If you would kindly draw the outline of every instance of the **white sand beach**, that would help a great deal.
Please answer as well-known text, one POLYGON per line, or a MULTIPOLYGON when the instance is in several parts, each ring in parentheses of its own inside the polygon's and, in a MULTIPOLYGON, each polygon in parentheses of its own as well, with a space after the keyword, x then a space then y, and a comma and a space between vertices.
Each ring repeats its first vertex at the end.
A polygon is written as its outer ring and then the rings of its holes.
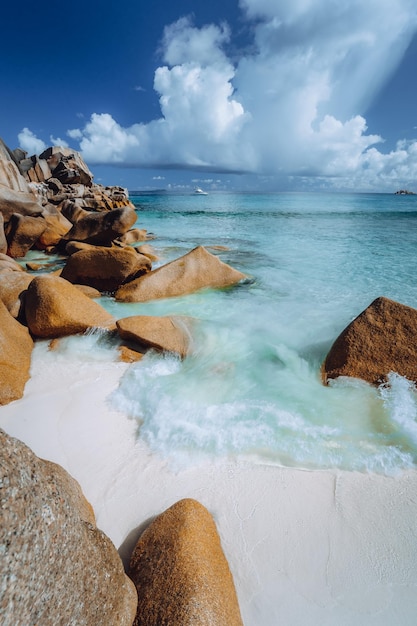
POLYGON ((136 435, 137 423, 109 408, 106 399, 128 366, 121 363, 86 362, 81 371, 74 361, 44 364, 35 348, 31 378, 22 399, 0 408, 0 427, 29 445, 37 455, 59 463, 77 479, 95 511, 98 525, 112 540, 125 560, 146 523, 182 497, 192 497, 203 503, 214 516, 235 581, 245 626, 301 625, 306 626, 413 626, 417 621, 417 472, 409 471, 390 477, 335 470, 309 471, 254 464, 237 460, 200 465, 175 473, 162 459, 151 453, 136 435))

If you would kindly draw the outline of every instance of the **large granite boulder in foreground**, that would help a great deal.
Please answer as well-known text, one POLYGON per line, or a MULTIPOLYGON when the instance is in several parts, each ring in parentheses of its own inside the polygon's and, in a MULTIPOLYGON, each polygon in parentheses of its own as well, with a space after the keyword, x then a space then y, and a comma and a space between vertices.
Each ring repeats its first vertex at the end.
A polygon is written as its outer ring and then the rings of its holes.
POLYGON ((124 573, 122 563, 113 544, 96 526, 92 508, 85 499, 77 482, 58 465, 39 459, 27 446, 0 430, 0 490, 1 512, 0 539, 1 552, 0 567, 0 622, 5 625, 16 626, 76 626, 131 626, 136 610, 137 599, 134 586, 124 573))
POLYGON ((190 328, 192 324, 192 319, 184 316, 167 316, 163 317, 153 316, 131 316, 131 317, 120 319, 116 323, 119 333, 122 338, 147 347, 162 351, 166 351, 178 354, 182 359, 186 356, 190 347, 191 339, 190 328))
POLYGON ((417 383, 417 310, 381 296, 375 300, 355 319, 348 326, 337 338, 327 356, 322 368, 322 374, 324 382, 340 376, 348 376, 362 379, 372 384, 377 385, 385 381, 389 372, 395 372, 417 383))
POLYGON ((156 299, 184 295, 205 288, 221 288, 231 286, 246 278, 244 274, 224 263, 215 256, 211 254, 203 247, 199 246, 183 256, 125 285, 118 289, 115 295, 116 300, 127 302, 141 302, 156 299))
POLYGON ((29 373, 33 343, 27 328, 23 326, 13 318, 2 301, 0 299, 0 405, 4 405, 22 397, 25 385, 29 377, 29 373))
POLYGON ((133 248, 105 247, 92 247, 86 250, 80 250, 70 256, 61 274, 62 278, 74 283, 89 285, 101 291, 113 292, 121 285, 142 275, 151 270, 151 261, 145 256, 137 252, 133 248))
POLYGON ((60 277, 51 274, 34 277, 31 282, 26 293, 25 310, 28 327, 33 335, 40 338, 52 338, 70 335, 84 332, 88 329, 93 327, 114 328, 114 319, 105 309, 85 295, 71 283, 60 277))
POLYGON ((186 499, 178 502, 156 518, 144 532, 138 542, 131 557, 129 574, 136 586, 138 594, 138 609, 134 626, 242 626, 242 622, 232 575, 220 544, 220 540, 213 518, 204 506, 192 499, 186 499))

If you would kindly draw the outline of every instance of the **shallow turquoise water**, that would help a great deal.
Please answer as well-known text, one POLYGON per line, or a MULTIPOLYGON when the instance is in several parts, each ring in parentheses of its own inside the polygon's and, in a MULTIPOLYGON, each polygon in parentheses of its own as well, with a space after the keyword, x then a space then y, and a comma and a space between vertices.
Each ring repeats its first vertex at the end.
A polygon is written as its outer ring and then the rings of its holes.
POLYGON ((109 298, 103 304, 118 317, 136 314, 187 314, 198 320, 193 354, 183 362, 153 354, 129 368, 111 402, 138 421, 138 434, 174 465, 181 466, 209 457, 245 456, 255 461, 309 467, 337 467, 388 472, 415 465, 417 457, 416 393, 413 385, 394 375, 389 388, 377 390, 359 381, 343 379, 326 388, 320 382, 320 366, 329 348, 341 330, 375 298, 382 295, 417 308, 417 197, 373 194, 216 194, 205 196, 162 194, 140 195, 132 198, 138 208, 138 226, 156 235, 152 244, 161 254, 163 264, 199 245, 227 246, 227 251, 210 250, 251 278, 248 282, 228 290, 209 290, 183 297, 142 304, 118 304, 109 298))

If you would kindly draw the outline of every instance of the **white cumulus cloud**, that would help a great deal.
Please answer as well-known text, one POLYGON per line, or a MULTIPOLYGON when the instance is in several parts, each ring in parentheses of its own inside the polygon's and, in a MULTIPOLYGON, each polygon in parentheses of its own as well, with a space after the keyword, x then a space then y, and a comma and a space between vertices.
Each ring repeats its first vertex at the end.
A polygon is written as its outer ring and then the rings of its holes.
POLYGON ((18 135, 18 139, 20 148, 27 152, 30 156, 36 154, 43 152, 47 147, 45 143, 40 139, 29 129, 26 126, 18 135))
POLYGON ((71 138, 78 140, 84 157, 90 164, 109 163, 129 166, 178 167, 217 171, 249 172, 268 175, 329 177, 343 181, 346 186, 361 184, 367 186, 401 180, 415 172, 415 144, 398 145, 390 154, 384 154, 381 136, 368 134, 364 111, 400 61, 417 27, 417 14, 414 0, 247 0, 240 0, 240 7, 253 35, 250 44, 238 58, 228 56, 228 48, 233 40, 233 32, 226 24, 210 24, 197 29, 190 18, 182 18, 165 29, 161 45, 162 65, 155 70, 154 88, 159 97, 160 117, 146 124, 140 123, 124 128, 108 114, 93 114, 85 127, 68 131, 71 138))

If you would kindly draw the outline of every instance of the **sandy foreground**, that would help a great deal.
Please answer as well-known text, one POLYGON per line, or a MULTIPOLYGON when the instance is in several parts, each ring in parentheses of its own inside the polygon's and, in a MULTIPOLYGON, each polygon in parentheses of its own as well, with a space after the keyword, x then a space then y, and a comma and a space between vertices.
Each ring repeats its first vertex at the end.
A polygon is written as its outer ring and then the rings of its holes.
POLYGON ((234 460, 213 464, 205 464, 176 473, 138 439, 135 422, 110 408, 106 400, 128 365, 119 363, 89 363, 81 368, 73 363, 41 366, 35 351, 32 378, 27 384, 24 398, 0 409, 0 427, 29 445, 37 455, 59 463, 78 480, 95 511, 98 525, 112 540, 126 562, 141 531, 152 518, 181 498, 192 497, 203 503, 214 516, 235 581, 245 626, 328 626, 394 626, 414 626, 417 622, 417 472, 409 471, 393 477, 338 471, 307 471, 253 464, 234 460))

